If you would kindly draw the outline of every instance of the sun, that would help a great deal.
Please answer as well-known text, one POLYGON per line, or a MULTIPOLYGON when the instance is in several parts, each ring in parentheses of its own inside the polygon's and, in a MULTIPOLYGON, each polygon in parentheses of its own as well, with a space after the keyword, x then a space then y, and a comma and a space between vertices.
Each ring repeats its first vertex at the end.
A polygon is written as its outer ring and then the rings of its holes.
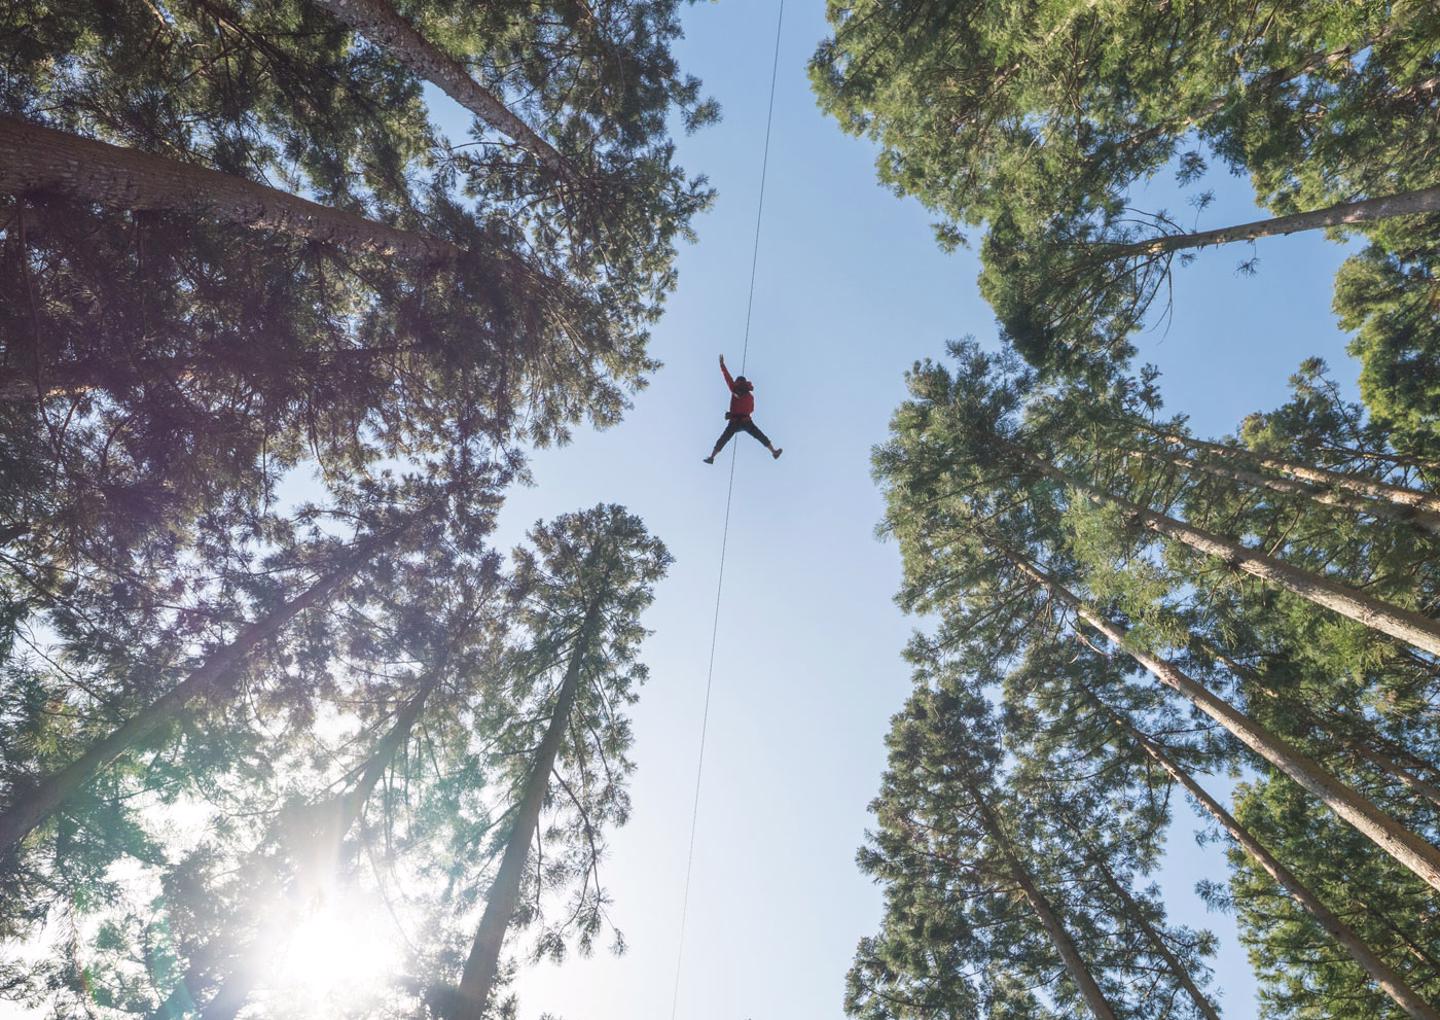
POLYGON ((392 937, 393 924, 357 891, 333 888, 304 902, 289 902, 278 912, 276 922, 270 928, 263 951, 267 961, 269 991, 286 999, 288 1015, 327 1017, 341 1014, 343 1005, 356 1006, 381 993, 394 974, 397 961, 402 956, 392 937))

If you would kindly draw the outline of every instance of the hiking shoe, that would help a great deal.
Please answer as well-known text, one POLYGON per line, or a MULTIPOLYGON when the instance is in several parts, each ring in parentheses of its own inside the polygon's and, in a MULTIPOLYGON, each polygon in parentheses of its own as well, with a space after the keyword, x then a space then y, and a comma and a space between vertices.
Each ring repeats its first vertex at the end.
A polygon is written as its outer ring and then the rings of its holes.
POLYGON ((707 464, 714 464, 714 455, 703 458, 703 462, 707 464))
POLYGON ((783 448, 776 448, 771 450, 773 459, 779 459, 779 458, 783 452, 783 448))

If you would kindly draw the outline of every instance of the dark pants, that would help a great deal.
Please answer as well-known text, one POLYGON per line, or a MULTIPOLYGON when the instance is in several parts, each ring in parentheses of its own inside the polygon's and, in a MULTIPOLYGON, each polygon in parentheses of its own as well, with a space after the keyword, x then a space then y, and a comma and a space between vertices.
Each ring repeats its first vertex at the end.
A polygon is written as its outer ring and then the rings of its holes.
POLYGON ((749 417, 731 419, 720 437, 717 441, 711 455, 717 455, 735 435, 742 431, 747 432, 768 448, 771 444, 767 436, 753 422, 749 417))

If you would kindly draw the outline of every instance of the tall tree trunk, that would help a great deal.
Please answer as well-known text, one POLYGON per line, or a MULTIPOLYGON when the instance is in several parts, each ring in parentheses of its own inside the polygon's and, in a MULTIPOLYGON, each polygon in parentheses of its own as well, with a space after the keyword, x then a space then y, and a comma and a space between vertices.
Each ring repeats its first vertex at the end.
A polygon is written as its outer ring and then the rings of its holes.
POLYGON ((439 681, 437 674, 414 696, 397 717, 395 723, 379 744, 366 765, 356 786, 343 797, 335 836, 342 840, 357 821, 364 806, 400 749, 405 743, 428 698, 439 681))
POLYGON ((326 206, 239 177, 86 138, 0 114, 0 192, 19 195, 32 192, 49 193, 117 209, 173 211, 210 216, 223 222, 267 229, 360 250, 427 261, 455 259, 461 250, 451 243, 425 233, 404 230, 326 206))
MULTIPOLYGON (((136 380, 152 383, 157 380, 171 381, 176 385, 223 376, 244 376, 262 369, 261 361, 243 362, 207 356, 180 355, 174 356, 136 359, 120 363, 90 358, 44 365, 41 377, 0 366, 0 403, 41 401, 61 396, 78 395, 136 380)), ((290 351, 268 357, 263 366, 267 371, 276 371, 282 362, 285 370, 299 376, 331 373, 335 366, 362 365, 423 350, 419 344, 406 343, 379 346, 290 351)))
POLYGON ((1118 879, 1102 859, 1097 857, 1091 861, 1101 876, 1102 880, 1121 903, 1127 915, 1138 924, 1151 944, 1189 996, 1197 1009, 1208 1020, 1221 1020, 1214 1006, 1195 983, 1188 970, 1176 956, 1162 935, 1154 927, 1145 915, 1144 908, 1118 879))
POLYGON ((1398 216, 1426 214, 1440 211, 1440 185, 1386 196, 1337 204, 1323 209, 1286 215, 1213 230, 1165 235, 1134 243, 1099 245, 1092 252, 1097 261, 1109 262, 1140 255, 1152 257, 1184 250, 1317 229, 1372 222, 1398 216))
POLYGON ((569 722, 580 683, 581 665, 599 621, 599 595, 588 606, 546 731, 525 784, 514 823, 499 868, 486 897, 486 905, 462 975, 450 1020, 481 1020, 498 976, 500 956, 506 931, 519 900, 520 889, 532 841, 549 788, 552 771, 569 722))
POLYGON ((1332 733, 1344 749, 1357 757, 1366 761, 1386 775, 1390 776, 1435 807, 1440 808, 1440 788, 1418 776, 1401 765, 1387 754, 1372 747, 1362 738, 1348 738, 1331 730, 1332 733))
POLYGON ((1339 460, 1360 460, 1411 468, 1421 471, 1432 471, 1440 469, 1440 462, 1406 454, 1381 452, 1330 444, 1317 443, 1316 448, 1327 453, 1335 454, 1339 460))
POLYGON ((1440 975, 1440 961, 1431 950, 1419 944, 1389 915, 1372 904, 1363 902, 1352 898, 1350 902, 1351 907, 1370 916, 1390 931, 1395 938, 1402 944, 1409 955, 1418 960, 1428 968, 1432 975, 1440 975))
POLYGON ((967 784, 985 830, 1001 852, 1011 875, 1052 940, 1068 973, 1097 1020, 1115 1020, 1115 1014, 1089 970, 1060 918, 1019 858, 999 821, 976 786, 967 784))
MULTIPOLYGON (((433 676, 410 700, 400 712, 393 726, 377 744, 354 787, 343 794, 318 803, 307 805, 290 818, 281 820, 281 826, 297 834, 300 840, 309 845, 308 851, 320 866, 333 862, 345 837, 357 821, 375 787, 408 737, 438 679, 433 676)), ((246 968, 225 978, 219 989, 199 1011, 200 1020, 233 1020, 248 1002, 257 973, 253 968, 246 968)), ((254 959, 255 942, 250 942, 238 953, 239 960, 254 959)), ((194 987, 194 978, 187 975, 186 985, 194 987)))
POLYGON ((1364 477, 1296 463, 1246 449, 1215 443, 1167 432, 1155 432, 1159 437, 1173 445, 1214 454, 1234 460, 1246 461, 1313 484, 1348 490, 1376 500, 1383 500, 1401 507, 1440 515, 1440 496, 1378 481, 1364 477))
POLYGON ((275 635, 298 614, 325 601, 381 549, 394 544, 408 528, 402 527, 382 536, 375 536, 356 544, 340 564, 301 593, 267 615, 243 627, 233 641, 208 655, 202 664, 177 685, 106 736, 92 743, 80 757, 61 769, 17 789, 12 803, 0 816, 0 856, 9 853, 33 829, 121 754, 172 721, 221 694, 227 680, 258 646, 275 635))
POLYGON ((1270 582, 1327 609, 1435 655, 1440 655, 1440 622, 1385 602, 1327 578, 1292 566, 1256 550, 1123 499, 1072 477, 1025 449, 996 437, 997 443, 1045 475, 1088 494, 1094 499, 1118 506, 1150 530, 1216 558, 1237 569, 1270 582))
POLYGON ((1002 554, 1021 571, 1120 648, 1166 686, 1179 693, 1262 758, 1323 801, 1333 811, 1436 890, 1440 890, 1440 849, 1413 833, 1328 772, 1321 765, 1166 661, 1133 646, 1125 627, 1111 622, 1020 554, 1000 545, 1002 554))
MULTIPOLYGON (((1192 473, 1198 472, 1248 485, 1308 499, 1324 505, 1339 507, 1361 514, 1405 524, 1431 535, 1440 536, 1440 515, 1411 507, 1400 507, 1388 502, 1376 502, 1350 493, 1312 485, 1287 478, 1278 478, 1243 469, 1205 462, 1176 454, 1161 454, 1159 459, 1192 473)), ((1132 451, 1145 456, 1155 455, 1144 451, 1132 451)))
POLYGON ((1440 788, 1411 772, 1378 746, 1389 743, 1362 721, 1358 726, 1366 732, 1356 733, 1356 722, 1333 713, 1327 718, 1291 698, 1287 698, 1265 683, 1255 671, 1235 660, 1208 640, 1197 636, 1196 642, 1245 684, 1297 714, 1308 723, 1328 734, 1339 749, 1369 764, 1434 805, 1440 808, 1440 788))
POLYGON ((1106 706, 1106 710, 1137 744, 1203 806, 1261 868, 1275 881, 1330 935, 1342 946, 1373 981, 1413 1020, 1440 1020, 1440 1014, 1407 985, 1403 977, 1372 951, 1369 946, 1292 873, 1286 868, 1188 774, 1153 741, 1134 727, 1122 714, 1106 706))
POLYGON ((435 45, 405 19, 385 0, 314 0, 318 5, 389 53, 412 71, 434 84, 484 122, 505 134, 544 164, 559 173, 567 173, 568 167, 561 154, 506 107, 500 98, 477 82, 461 62, 435 45))

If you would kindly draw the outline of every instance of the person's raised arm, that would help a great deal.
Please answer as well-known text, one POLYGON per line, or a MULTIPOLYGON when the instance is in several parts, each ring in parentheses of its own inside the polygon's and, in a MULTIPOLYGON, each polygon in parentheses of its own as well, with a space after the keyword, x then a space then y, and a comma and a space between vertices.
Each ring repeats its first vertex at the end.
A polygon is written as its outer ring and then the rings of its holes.
POLYGON ((734 381, 726 366, 723 354, 719 357, 720 367, 727 386, 733 394, 735 388, 734 381))

